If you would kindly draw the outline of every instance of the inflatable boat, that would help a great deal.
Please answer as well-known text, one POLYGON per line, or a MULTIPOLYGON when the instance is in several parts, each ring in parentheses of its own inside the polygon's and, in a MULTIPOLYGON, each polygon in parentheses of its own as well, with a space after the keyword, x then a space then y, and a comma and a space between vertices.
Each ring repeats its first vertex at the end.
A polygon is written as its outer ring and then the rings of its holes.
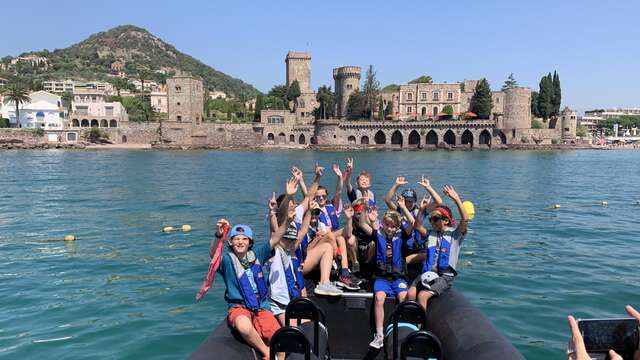
MULTIPOLYGON (((297 327, 283 327, 274 336, 271 346, 272 352, 278 351, 287 352, 288 358, 313 359, 396 359, 413 358, 459 360, 465 359, 486 360, 520 360, 524 358, 497 330, 487 318, 458 291, 451 289, 440 296, 430 300, 426 315, 415 302, 407 302, 395 307, 395 300, 387 299, 385 306, 387 340, 383 349, 379 350, 368 347, 373 335, 373 294, 365 292, 345 293, 338 297, 311 296, 307 299, 295 299, 287 309, 287 318, 307 319, 312 320, 297 327)), ((187 359, 191 360, 248 359, 261 359, 262 357, 240 339, 223 320, 187 359)))

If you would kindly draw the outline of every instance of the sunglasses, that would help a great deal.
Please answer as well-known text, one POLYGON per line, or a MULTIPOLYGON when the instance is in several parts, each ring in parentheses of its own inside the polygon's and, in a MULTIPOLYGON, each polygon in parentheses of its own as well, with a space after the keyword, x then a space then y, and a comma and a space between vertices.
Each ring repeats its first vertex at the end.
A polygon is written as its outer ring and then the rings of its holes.
POLYGON ((327 198, 327 195, 316 195, 315 198, 323 198, 321 199, 327 198))
POLYGON ((432 222, 437 222, 443 220, 444 220, 444 218, 440 216, 433 216, 429 218, 429 221, 432 222))

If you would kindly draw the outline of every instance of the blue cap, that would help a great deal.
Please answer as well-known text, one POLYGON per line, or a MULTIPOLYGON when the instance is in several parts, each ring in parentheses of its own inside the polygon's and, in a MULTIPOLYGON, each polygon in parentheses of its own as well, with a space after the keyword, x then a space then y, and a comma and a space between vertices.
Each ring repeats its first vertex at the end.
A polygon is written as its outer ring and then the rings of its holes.
POLYGON ((229 240, 238 235, 243 235, 247 236, 250 240, 253 240, 252 231, 252 229, 247 225, 233 225, 228 235, 229 240))
POLYGON ((416 192, 414 190, 410 189, 405 189, 401 194, 401 196, 405 198, 412 199, 416 200, 417 198, 416 192))

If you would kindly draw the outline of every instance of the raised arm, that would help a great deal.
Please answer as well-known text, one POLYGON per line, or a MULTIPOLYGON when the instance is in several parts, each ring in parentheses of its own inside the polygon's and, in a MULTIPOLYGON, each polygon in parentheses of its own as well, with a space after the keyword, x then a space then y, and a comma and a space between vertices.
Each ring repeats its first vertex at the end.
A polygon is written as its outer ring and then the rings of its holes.
POLYGON ((289 208, 289 203, 292 198, 298 190, 298 183, 297 178, 293 177, 288 179, 286 183, 285 190, 285 195, 278 209, 277 216, 278 226, 282 225, 286 218, 289 208))
POLYGON ((407 221, 408 225, 406 229, 405 230, 405 234, 409 235, 413 232, 415 219, 414 220, 413 214, 409 211, 407 207, 406 208, 405 200, 403 197, 399 197, 401 198, 398 198, 398 206, 403 215, 407 221))
POLYGON ((350 206, 352 205, 347 205, 344 210, 344 214, 346 218, 346 222, 345 224, 343 236, 347 239, 348 239, 352 236, 353 232, 353 228, 352 219, 354 215, 354 209, 350 206))
POLYGON ((443 190, 445 194, 452 199, 455 203, 459 211, 461 218, 460 222, 457 227, 457 230, 464 235, 467 231, 467 229, 469 218, 463 205, 458 193, 455 191, 454 187, 450 185, 446 185, 443 190))
POLYGON ((368 211, 362 211, 359 215, 359 224, 363 231, 368 235, 372 235, 378 228, 378 221, 377 223, 378 214, 376 208, 370 212, 368 211), (366 221, 369 220, 369 222, 366 221))
POLYGON ((424 212, 430 212, 434 210, 438 206, 442 205, 443 202, 442 199, 436 190, 432 186, 428 178, 424 175, 421 175, 421 181, 417 183, 424 188, 432 199, 430 206, 424 212))
POLYGON ((397 210, 397 206, 394 202, 393 199, 396 195, 397 191, 399 187, 408 183, 405 178, 404 176, 397 176, 395 182, 389 190, 384 199, 389 209, 394 211, 397 210))
POLYGON ((298 180, 302 194, 306 197, 307 195, 307 188, 305 183, 304 180, 303 174, 301 170, 295 166, 293 166, 292 169, 292 176, 296 178, 298 180))
POLYGON ((333 163, 332 168, 333 172, 336 174, 337 178, 337 182, 335 191, 334 196, 332 200, 332 204, 336 209, 340 209, 341 195, 343 184, 342 177, 343 175, 338 165, 333 163))
POLYGON ((429 195, 429 197, 425 197, 421 200, 420 207, 415 219, 414 224, 414 229, 418 231, 422 236, 427 236, 427 230, 423 225, 424 215, 427 209, 431 206, 432 199, 429 195))
MULTIPOLYGON (((347 163, 345 171, 345 177, 344 182, 346 183, 347 191, 349 197, 352 192, 353 192, 353 188, 351 182, 351 175, 353 171, 353 158, 347 158, 347 163)), ((350 201, 354 201, 356 199, 350 199, 350 201)))
POLYGON ((291 209, 293 210, 287 212, 287 215, 284 223, 281 224, 276 231, 272 233, 269 242, 270 248, 272 249, 280 242, 290 223, 292 222, 295 215, 295 209, 291 209))
POLYGON ((215 250, 217 247, 220 241, 227 241, 226 236, 224 239, 223 236, 223 228, 226 226, 230 226, 229 222, 225 219, 221 219, 217 221, 216 226, 216 230, 214 238, 211 242, 209 252, 211 258, 213 257, 215 250))
POLYGON ((310 205, 310 201, 314 198, 318 188, 320 179, 324 172, 324 167, 319 166, 316 162, 314 173, 314 178, 312 183, 308 190, 307 194, 303 200, 300 204, 303 208, 305 212, 309 209, 310 205))
POLYGON ((275 196, 275 192, 273 192, 272 196, 269 200, 268 205, 269 210, 268 217, 269 220, 270 232, 268 233, 272 234, 277 230, 278 226, 278 222, 277 217, 278 209, 276 200, 275 196))
POLYGON ((300 228, 299 228, 295 246, 296 249, 300 244, 307 234, 309 229, 311 217, 311 209, 313 209, 320 206, 315 202, 314 200, 310 201, 310 208, 305 211, 300 228))

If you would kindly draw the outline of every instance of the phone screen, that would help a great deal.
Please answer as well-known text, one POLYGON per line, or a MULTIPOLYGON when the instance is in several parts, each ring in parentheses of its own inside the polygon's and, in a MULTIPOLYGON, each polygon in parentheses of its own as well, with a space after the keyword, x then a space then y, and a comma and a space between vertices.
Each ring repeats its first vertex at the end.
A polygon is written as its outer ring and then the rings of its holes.
POLYGON ((578 327, 583 335, 585 346, 588 352, 605 352, 612 349, 618 352, 623 351, 626 347, 637 345, 637 335, 638 321, 635 319, 586 319, 578 321, 578 327))

